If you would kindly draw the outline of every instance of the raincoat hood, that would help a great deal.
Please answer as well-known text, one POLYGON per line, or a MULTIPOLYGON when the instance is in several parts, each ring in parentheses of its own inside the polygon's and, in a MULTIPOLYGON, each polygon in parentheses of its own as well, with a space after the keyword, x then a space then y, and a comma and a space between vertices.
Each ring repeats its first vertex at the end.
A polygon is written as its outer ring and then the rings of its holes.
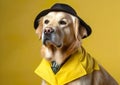
POLYGON ((99 66, 97 62, 87 53, 86 52, 84 49, 83 47, 81 51, 81 49, 79 50, 71 56, 61 68, 55 75, 51 68, 51 65, 47 60, 43 59, 38 67, 35 71, 35 73, 43 79, 49 84, 46 85, 63 85, 68 83, 83 76, 88 74, 94 71, 95 70, 99 70, 99 66))

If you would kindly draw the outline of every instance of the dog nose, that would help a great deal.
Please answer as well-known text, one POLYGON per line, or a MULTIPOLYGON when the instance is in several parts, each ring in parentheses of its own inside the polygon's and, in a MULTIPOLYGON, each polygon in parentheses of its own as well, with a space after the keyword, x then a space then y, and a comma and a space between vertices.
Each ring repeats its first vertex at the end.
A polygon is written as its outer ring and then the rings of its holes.
POLYGON ((48 29, 47 27, 44 31, 44 34, 48 34, 48 35, 54 32, 54 29, 50 27, 48 29))

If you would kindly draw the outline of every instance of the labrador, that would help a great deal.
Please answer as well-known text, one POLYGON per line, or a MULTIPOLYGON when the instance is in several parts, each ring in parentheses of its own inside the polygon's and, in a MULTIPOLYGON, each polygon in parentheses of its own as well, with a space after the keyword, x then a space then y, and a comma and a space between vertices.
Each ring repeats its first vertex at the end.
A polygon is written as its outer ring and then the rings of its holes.
POLYGON ((36 32, 40 40, 42 40, 42 44, 41 53, 43 57, 47 63, 46 65, 50 64, 49 65, 45 70, 42 66, 43 69, 36 71, 36 74, 38 71, 38 76, 39 74, 39 72, 43 80, 42 85, 118 85, 118 84, 102 66, 96 63, 96 60, 88 54, 82 46, 82 39, 87 36, 88 36, 87 32, 84 26, 81 26, 83 25, 79 23, 79 19, 76 17, 68 13, 59 11, 52 11, 47 14, 39 19, 39 24, 36 30, 36 32), (56 78, 57 83, 52 83, 52 80, 56 78), (84 72, 78 76, 81 70, 82 68, 84 72), (44 76, 45 73, 46 75, 48 71, 49 73, 48 74, 47 76, 44 76), (73 74, 77 71, 79 72, 77 74, 73 74), (76 63, 77 62, 78 62, 77 65, 72 65, 76 63), (64 83, 58 83, 62 81, 63 82, 64 80, 64 83), (70 76, 74 76, 74 78, 70 77, 70 76), (72 79, 69 80, 69 78, 73 78, 72 79), (52 77, 56 77, 54 78, 52 79, 52 77), (78 57, 78 58, 76 57, 77 55, 78 57), (47 69, 48 67, 49 67, 49 69, 47 69), (69 72, 69 73, 67 72, 68 70, 69 72), (50 73, 50 72, 54 72, 52 73, 50 73), (82 54, 82 59, 81 57, 82 54), (49 76, 49 80, 48 78, 49 76))

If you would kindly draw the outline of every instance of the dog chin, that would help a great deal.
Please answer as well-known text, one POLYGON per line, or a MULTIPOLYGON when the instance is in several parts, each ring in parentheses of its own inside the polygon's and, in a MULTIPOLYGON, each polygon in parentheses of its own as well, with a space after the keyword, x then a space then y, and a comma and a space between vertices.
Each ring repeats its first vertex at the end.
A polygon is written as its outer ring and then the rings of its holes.
POLYGON ((48 40, 46 40, 42 43, 47 47, 52 47, 61 48, 62 47, 62 43, 58 42, 59 43, 48 40))

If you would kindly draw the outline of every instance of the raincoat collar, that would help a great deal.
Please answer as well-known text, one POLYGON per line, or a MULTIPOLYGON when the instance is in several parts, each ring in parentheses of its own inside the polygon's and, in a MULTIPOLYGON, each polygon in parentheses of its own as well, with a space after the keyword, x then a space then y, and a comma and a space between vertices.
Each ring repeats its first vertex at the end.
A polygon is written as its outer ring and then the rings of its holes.
POLYGON ((63 85, 68 83, 74 80, 90 73, 95 70, 99 70, 99 66, 95 60, 87 53, 86 52, 83 47, 82 50, 79 50, 68 59, 70 60, 67 60, 67 61, 56 74, 54 74, 51 68, 51 64, 46 60, 44 58, 38 67, 35 71, 35 73, 47 82, 48 84, 53 85, 63 85))

